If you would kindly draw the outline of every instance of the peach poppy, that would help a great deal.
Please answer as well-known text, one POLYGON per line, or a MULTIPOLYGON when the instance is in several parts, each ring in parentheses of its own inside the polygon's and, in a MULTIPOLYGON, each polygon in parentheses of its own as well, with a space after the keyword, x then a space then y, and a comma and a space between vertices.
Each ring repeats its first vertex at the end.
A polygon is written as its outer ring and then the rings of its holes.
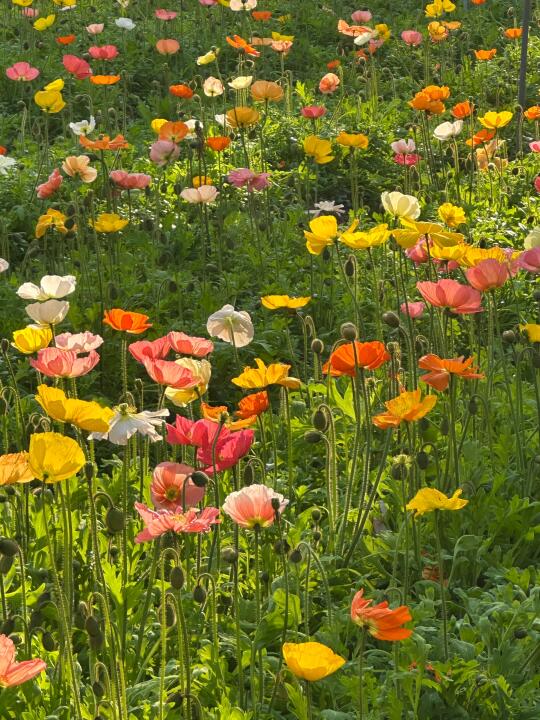
POLYGON ((30 365, 43 375, 54 378, 76 378, 87 374, 96 366, 100 359, 99 355, 94 349, 87 355, 83 356, 79 356, 77 352, 64 350, 53 347, 49 347, 38 351, 36 359, 30 359, 30 365))
POLYGON ((165 140, 177 143, 179 142, 189 134, 189 127, 184 123, 180 121, 172 122, 174 121, 167 121, 159 128, 159 140, 165 140))
POLYGON ((58 44, 66 46, 72 43, 76 40, 76 36, 72 34, 64 36, 56 37, 56 41, 58 44))
POLYGON ((151 498, 155 508, 165 510, 174 510, 180 507, 184 512, 189 508, 193 507, 203 500, 205 493, 205 488, 196 486, 190 478, 194 471, 193 467, 178 463, 170 462, 160 462, 153 471, 150 488, 151 498))
POLYGON ((364 369, 373 370, 378 368, 390 359, 390 357, 383 343, 379 341, 365 342, 365 343, 354 341, 353 343, 349 343, 342 345, 331 354, 329 360, 323 367, 323 373, 329 373, 333 376, 338 376, 347 375, 355 378, 358 369, 364 369))
POLYGON ((111 60, 118 56, 118 50, 116 46, 112 45, 105 45, 103 46, 91 46, 88 51, 90 56, 94 59, 99 60, 111 60))
POLYGON ((324 94, 331 94, 335 92, 340 84, 340 78, 333 73, 327 73, 322 78, 319 83, 319 91, 324 94))
POLYGON ((382 429, 386 429, 398 427, 402 421, 411 422, 419 420, 432 410, 437 401, 436 395, 427 395, 422 400, 421 393, 421 389, 411 391, 405 391, 396 397, 384 403, 388 411, 373 417, 373 423, 378 427, 382 429))
POLYGON ((351 618, 354 623, 367 630, 372 636, 379 640, 396 641, 404 640, 412 635, 412 629, 403 628, 403 624, 413 619, 407 606, 401 606, 394 609, 390 609, 386 600, 370 608, 373 601, 363 598, 363 588, 354 595, 351 606, 351 618))
POLYGON ((468 100, 458 103, 451 108, 451 113, 455 118, 459 119, 463 119, 470 116, 474 109, 474 105, 468 100))
POLYGON ((260 52, 258 51, 244 39, 238 35, 234 35, 232 38, 228 36, 226 38, 227 43, 237 50, 244 52, 248 55, 255 57, 260 57, 260 52))
POLYGON ((141 313, 127 311, 117 308, 105 311, 103 322, 116 330, 126 332, 130 334, 140 334, 144 332, 153 325, 148 322, 148 316, 141 313))
POLYGON ((208 137, 206 140, 206 145, 215 152, 221 152, 229 146, 231 141, 229 137, 225 136, 216 136, 212 137, 208 137))
POLYGON ((188 85, 180 83, 169 86, 169 92, 174 96, 183 99, 190 99, 194 96, 194 92, 188 85))
POLYGON ((18 483, 25 483, 34 480, 34 475, 30 469, 28 462, 28 452, 22 452, 6 454, 0 456, 0 486, 8 485, 18 483))
POLYGON ((78 178, 85 183, 91 183, 97 178, 97 169, 90 167, 90 158, 86 155, 81 155, 79 156, 72 156, 66 157, 61 167, 68 176, 78 178))
POLYGON ((277 102, 283 99, 284 95, 283 88, 278 83, 270 81, 260 80, 252 84, 251 89, 250 87, 252 97, 256 101, 272 101, 277 102))
POLYGON ((122 76, 118 75, 94 75, 90 77, 90 81, 95 85, 102 86, 108 86, 113 85, 119 82, 122 76))
POLYGON ((503 286, 509 277, 509 273, 508 266, 491 257, 480 262, 466 271, 466 276, 469 283, 472 287, 481 292, 488 291, 503 286))
POLYGON ((419 359, 419 368, 431 371, 419 378, 424 382, 437 390, 442 391, 446 390, 449 384, 451 375, 455 375, 465 379, 481 379, 485 377, 482 373, 477 373, 477 368, 473 367, 474 361, 472 357, 465 360, 463 356, 453 359, 443 359, 434 354, 428 354, 419 359))
POLYGON ((214 343, 205 338, 190 336, 182 332, 170 331, 166 337, 169 347, 179 354, 184 355, 189 355, 198 358, 202 358, 214 351, 214 343))
POLYGON ((226 112, 226 119, 229 125, 234 128, 245 128, 255 124, 260 120, 260 113, 253 108, 241 106, 237 106, 226 112))
POLYGON ((482 61, 488 61, 494 58, 498 50, 494 49, 484 50, 482 49, 473 51, 477 60, 482 61))
POLYGON ((169 55, 176 54, 180 49, 180 44, 177 40, 173 39, 161 39, 156 42, 156 48, 159 53, 163 55, 169 55))
POLYGON ((112 139, 107 135, 102 136, 96 140, 92 140, 84 135, 79 135, 79 141, 82 146, 88 149, 105 151, 109 150, 114 151, 125 149, 130 147, 123 135, 119 134, 112 139))
POLYGON ((416 284, 417 288, 427 302, 436 307, 448 307, 453 312, 457 314, 469 314, 482 312, 480 292, 474 288, 461 284, 455 280, 451 279, 442 279, 437 282, 423 281, 416 284))

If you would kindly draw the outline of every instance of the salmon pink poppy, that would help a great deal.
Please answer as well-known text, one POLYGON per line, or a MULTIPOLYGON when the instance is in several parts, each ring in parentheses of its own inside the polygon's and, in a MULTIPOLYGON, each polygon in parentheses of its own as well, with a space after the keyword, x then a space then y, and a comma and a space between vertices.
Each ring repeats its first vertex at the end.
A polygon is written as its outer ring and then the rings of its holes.
POLYGON ((199 533, 209 531, 212 526, 219 523, 219 509, 211 507, 206 507, 200 512, 191 509, 183 513, 181 507, 172 510, 163 510, 153 511, 141 503, 135 503, 135 508, 143 520, 145 527, 135 538, 136 543, 151 541, 170 531, 177 534, 184 533, 199 533))
POLYGON ((167 341, 172 349, 179 354, 193 356, 199 358, 205 357, 214 350, 214 346, 213 342, 205 338, 195 337, 190 336, 182 332, 170 331, 166 337, 167 341))
POLYGON ((87 32, 91 35, 96 35, 101 33, 104 29, 104 24, 102 23, 94 23, 87 26, 86 27, 87 32))
POLYGON ((75 378, 83 376, 90 372, 97 364, 100 359, 98 353, 94 350, 90 351, 87 356, 79 356, 77 352, 70 350, 65 350, 53 347, 49 347, 38 351, 36 359, 30 359, 31 366, 44 375, 48 377, 59 378, 75 378))
POLYGON ((177 144, 169 140, 158 140, 151 145, 150 150, 150 160, 156 165, 162 167, 176 160, 180 154, 180 149, 177 144))
POLYGON ((74 334, 68 332, 60 334, 55 337, 55 346, 62 350, 70 350, 78 353, 89 352, 98 348, 103 344, 103 338, 99 335, 87 331, 74 334))
POLYGON ((416 287, 427 302, 436 307, 448 307, 453 312, 457 314, 469 314, 482 312, 481 301, 481 295, 478 290, 460 283, 452 279, 442 279, 436 282, 425 281, 423 282, 417 282, 416 287))
POLYGON ((238 525, 246 529, 257 529, 269 527, 275 522, 276 512, 274 508, 274 501, 278 506, 277 512, 282 513, 289 502, 284 496, 263 484, 253 484, 231 493, 226 498, 222 507, 223 511, 238 525))
POLYGON ((103 46, 94 46, 90 47, 88 51, 90 55, 93 59, 100 60, 112 60, 118 56, 118 48, 114 45, 105 45, 103 46))
POLYGON ((176 54, 180 49, 180 45, 178 41, 174 39, 161 39, 156 42, 156 48, 159 53, 163 55, 169 55, 176 54))
POLYGON ((540 273, 540 246, 537 246, 523 252, 518 259, 518 265, 523 269, 535 274, 540 273))
POLYGON ((92 71, 89 65, 85 60, 74 55, 64 55, 62 61, 65 69, 77 79, 82 80, 88 78, 92 75, 92 71))
POLYGON ((143 362, 145 368, 148 374, 156 383, 176 389, 190 388, 195 387, 198 383, 198 379, 186 368, 173 361, 169 361, 162 359, 154 359, 147 358, 143 362))
POLYGON ((414 30, 406 30, 401 33, 401 39, 408 45, 412 47, 418 47, 423 41, 423 36, 421 32, 414 30))
POLYGON ((372 21, 372 13, 368 10, 363 9, 355 11, 351 14, 351 19, 356 23, 366 23, 372 21))
POLYGON ((485 377, 482 373, 478 373, 476 368, 472 366, 474 361, 472 357, 464 360, 463 356, 453 359, 443 359, 433 354, 428 354, 419 359, 419 368, 431 371, 419 378, 424 382, 437 390, 442 391, 446 390, 449 384, 451 375, 455 375, 465 379, 481 379, 485 377))
POLYGON ((495 259, 489 258, 480 262, 476 265, 466 271, 466 276, 469 283, 472 287, 481 292, 491 290, 504 285, 509 276, 508 266, 495 259))
POLYGON ((48 180, 37 186, 36 191, 37 197, 40 199, 46 199, 53 195, 60 187, 63 181, 63 177, 58 168, 55 168, 49 176, 48 180))
POLYGON ((250 192, 259 191, 265 189, 270 184, 268 172, 258 173, 254 172, 248 168, 242 168, 230 171, 227 177, 228 182, 238 188, 245 187, 249 193, 250 192))
POLYGON ((312 106, 306 106, 301 109, 301 113, 303 117, 314 120, 322 117, 326 114, 327 110, 324 106, 310 105, 312 106))
POLYGON ((28 62, 18 62, 6 69, 6 75, 10 80, 27 82, 35 79, 39 76, 40 72, 37 68, 32 67, 28 62))
POLYGON ((323 373, 329 373, 333 376, 338 376, 347 375, 355 378, 358 369, 365 369, 372 370, 376 369, 389 360, 390 356, 382 342, 376 341, 362 343, 355 340, 353 343, 349 343, 342 345, 330 355, 329 361, 323 367, 323 373))
POLYGON ((400 305, 400 312, 414 319, 421 317, 424 312, 425 308, 424 302, 420 301, 414 302, 406 301, 400 305))
POLYGON ((170 344, 167 337, 165 336, 152 341, 143 340, 132 343, 128 346, 128 349, 133 358, 144 365, 146 360, 153 360, 164 359, 170 350, 170 344))
POLYGON ((115 170, 110 172, 109 177, 119 188, 126 190, 139 190, 144 189, 149 186, 152 180, 151 176, 143 173, 128 173, 122 170, 115 170))
POLYGON ((185 510, 196 505, 203 500, 205 493, 205 488, 196 486, 190 478, 194 471, 193 467, 173 462, 160 462, 153 471, 150 489, 152 502, 156 509, 173 511, 179 507, 185 510))
POLYGON ((319 83, 319 89, 321 93, 326 94, 331 94, 335 92, 340 84, 340 78, 333 73, 327 73, 322 78, 319 83))
POLYGON ((40 659, 32 659, 20 662, 16 662, 16 647, 12 640, 7 636, 3 634, 0 637, 0 687, 5 688, 17 686, 35 677, 46 669, 46 663, 40 659))
POLYGON ((165 21, 169 21, 173 20, 177 17, 178 13, 174 11, 164 9, 156 9, 154 14, 156 18, 165 21))
POLYGON ((351 606, 351 618, 354 623, 367 630, 372 636, 380 640, 395 641, 404 640, 411 636, 412 630, 403 627, 404 623, 409 622, 413 619, 407 606, 400 606, 394 609, 390 609, 387 600, 370 607, 373 601, 363 598, 363 588, 354 595, 351 606))

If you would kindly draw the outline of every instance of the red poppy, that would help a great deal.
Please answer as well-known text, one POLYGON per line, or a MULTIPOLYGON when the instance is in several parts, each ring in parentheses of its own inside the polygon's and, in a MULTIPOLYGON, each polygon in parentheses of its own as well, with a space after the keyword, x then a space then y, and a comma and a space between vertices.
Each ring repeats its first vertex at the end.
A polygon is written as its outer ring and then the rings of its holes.
POLYGON ((169 86, 169 91, 173 96, 184 99, 191 99, 194 94, 193 90, 187 85, 183 84, 177 84, 169 86))
POLYGON ((231 141, 229 137, 225 136, 215 136, 207 138, 206 143, 209 148, 216 152, 221 152, 229 146, 231 141))
POLYGON ((67 35, 65 36, 57 37, 56 40, 57 43, 65 46, 70 44, 76 40, 76 36, 74 35, 67 35))

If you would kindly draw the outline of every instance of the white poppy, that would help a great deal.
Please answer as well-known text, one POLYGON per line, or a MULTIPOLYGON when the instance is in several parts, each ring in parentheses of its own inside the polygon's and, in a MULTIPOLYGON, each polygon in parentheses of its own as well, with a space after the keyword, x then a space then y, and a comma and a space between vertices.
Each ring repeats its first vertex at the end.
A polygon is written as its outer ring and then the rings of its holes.
POLYGON ((50 299, 43 302, 37 302, 26 306, 25 310, 28 315, 37 325, 42 326, 55 325, 63 321, 69 310, 69 302, 62 300, 50 299))
POLYGON ((8 270, 9 266, 9 262, 6 260, 2 258, 0 258, 0 273, 2 273, 8 270))
POLYGON ((531 230, 526 237, 524 241, 524 249, 527 250, 540 246, 540 227, 536 227, 531 230))
POLYGON ((377 33, 371 30, 367 30, 369 31, 364 32, 356 37, 355 36, 354 43, 357 46, 363 46, 375 37, 377 33))
POLYGON ((452 122, 447 121, 440 124, 434 129, 433 134, 435 138, 442 142, 447 141, 458 136, 462 130, 463 126, 463 120, 456 120, 452 122))
POLYGON ((136 25, 130 18, 124 17, 116 18, 115 22, 116 26, 122 29, 130 31, 134 29, 136 25))
POLYGON ((21 285, 17 291, 17 295, 24 300, 33 300, 41 302, 52 298, 56 299, 60 299, 72 293, 76 288, 76 278, 71 275, 64 276, 52 275, 47 275, 42 277, 39 286, 33 283, 28 282, 21 285))
POLYGON ((96 126, 96 122, 94 117, 90 116, 89 120, 81 120, 83 121, 69 123, 69 127, 74 134, 78 136, 85 136, 89 134, 94 130, 96 126))
POLYGON ((254 9, 257 5, 257 0, 230 0, 230 10, 235 11, 249 11, 254 9))
POLYGON ((400 139, 391 143, 391 147, 394 153, 401 155, 410 154, 415 152, 416 148, 414 139, 410 138, 408 140, 400 139))
POLYGON ((240 76, 233 79, 228 83, 229 87, 233 88, 235 90, 244 90, 250 87, 253 81, 253 76, 240 76))
POLYGON ((333 201, 321 201, 314 204, 314 208, 309 211, 309 214, 313 216, 313 217, 317 217, 321 214, 325 214, 334 213, 341 216, 344 212, 344 204, 337 204, 333 201))
POLYGON ((207 204, 213 202, 219 194, 219 193, 215 187, 211 185, 202 185, 198 188, 187 188, 181 191, 180 196, 189 203, 202 203, 207 204))
POLYGON ((17 161, 13 158, 4 155, 0 155, 0 174, 4 175, 16 165, 17 161))
POLYGON ((222 82, 217 78, 210 76, 204 81, 203 86, 203 90, 204 94, 208 97, 215 97, 220 96, 224 93, 224 88, 222 82))
POLYGON ((189 130, 188 134, 186 135, 186 139, 190 139, 196 137, 196 130, 197 126, 202 130, 204 126, 202 122, 196 118, 192 118, 184 121, 189 130))
POLYGON ((161 427, 164 421, 163 418, 168 417, 169 413, 169 409, 163 409, 155 411, 145 411, 137 412, 127 404, 124 403, 114 408, 115 413, 109 422, 109 431, 105 433, 94 432, 89 435, 89 439, 107 439, 114 444, 119 445, 126 445, 129 439, 136 433, 149 437, 150 441, 154 442, 162 440, 162 435, 158 432, 156 428, 161 427))
POLYGON ((243 347, 249 344, 253 340, 254 334, 254 328, 249 314, 245 311, 236 311, 232 305, 226 304, 221 309, 214 313, 208 318, 207 325, 207 330, 210 335, 221 339, 238 347, 243 347))
POLYGON ((68 351, 73 351, 79 353, 84 353, 89 352, 98 348, 104 343, 103 338, 99 335, 87 331, 85 332, 73 334, 68 332, 57 335, 55 339, 55 346, 60 349, 68 351))
POLYGON ((403 194, 397 191, 389 192, 386 191, 381 194, 381 201, 385 211, 394 216, 414 220, 418 218, 421 212, 418 200, 413 196, 403 194))

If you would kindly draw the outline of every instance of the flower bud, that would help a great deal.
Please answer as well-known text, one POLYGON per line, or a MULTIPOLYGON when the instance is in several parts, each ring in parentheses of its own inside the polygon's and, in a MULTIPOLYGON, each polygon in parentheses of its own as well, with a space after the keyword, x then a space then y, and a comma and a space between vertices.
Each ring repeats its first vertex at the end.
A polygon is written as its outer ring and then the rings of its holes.
POLYGON ((356 260, 353 256, 349 256, 346 262, 345 263, 344 268, 345 274, 349 277, 353 277, 356 271, 356 260))
POLYGON ((184 580, 185 580, 183 571, 180 566, 174 566, 171 570, 169 579, 172 587, 176 590, 181 590, 184 584, 184 580))
POLYGON ((429 456, 426 452, 422 451, 419 451, 416 456, 416 460, 418 467, 422 470, 426 470, 429 464, 429 456))
POLYGON ((319 408, 312 413, 312 424, 316 430, 324 433, 328 429, 329 423, 327 413, 319 408))
POLYGON ((113 534, 122 532, 124 528, 125 522, 124 513, 118 508, 113 506, 108 509, 105 518, 105 523, 108 531, 113 534))
POLYGON ((319 522, 321 518, 322 515, 320 510, 316 508, 312 511, 311 516, 314 522, 319 522))
POLYGON ((196 471, 192 473, 191 478, 193 484, 200 488, 205 487, 209 483, 209 478, 207 474, 201 471, 196 470, 196 471))
POLYGON ((289 559, 292 563, 297 564, 301 562, 302 562, 302 555, 301 551, 297 548, 290 553, 289 559))
POLYGON ((308 431, 304 433, 304 439, 307 443, 311 444, 315 444, 321 441, 324 437, 321 432, 316 430, 312 431, 308 431))
POLYGON ((382 318, 383 322, 389 326, 393 328, 398 328, 400 325, 400 320, 396 313, 390 311, 386 311, 388 312, 383 313, 382 318))
POLYGON ((19 551, 19 545, 13 540, 6 538, 0 538, 0 553, 7 557, 12 557, 16 555, 19 551))
POLYGON ((502 340, 506 343, 511 344, 515 343, 517 339, 516 336, 515 332, 512 330, 505 330, 502 334, 502 340))
POLYGON ((324 345, 322 341, 318 338, 314 338, 311 343, 311 349, 314 354, 320 355, 323 353, 324 349, 324 345))
POLYGON ((229 564, 233 564, 237 562, 238 558, 238 553, 234 548, 230 547, 225 547, 221 552, 221 557, 225 562, 229 564))
POLYGON ((42 644, 44 649, 48 652, 53 652, 56 648, 56 643, 51 633, 49 632, 44 632, 42 636, 42 644))
POLYGON ((358 334, 356 326, 350 322, 346 322, 341 325, 340 330, 341 335, 343 339, 350 341, 354 341, 357 337, 358 334))
POLYGON ((247 464, 244 468, 243 473, 243 477, 244 485, 247 486, 252 485, 255 480, 255 472, 254 468, 252 464, 247 464))
POLYGON ((201 605, 205 602, 207 595, 206 591, 201 585, 197 585, 194 589, 193 593, 193 597, 194 601, 201 605))
POLYGON ((101 632, 99 623, 97 619, 94 615, 89 615, 85 621, 85 629, 90 637, 95 637, 100 636, 101 632))

